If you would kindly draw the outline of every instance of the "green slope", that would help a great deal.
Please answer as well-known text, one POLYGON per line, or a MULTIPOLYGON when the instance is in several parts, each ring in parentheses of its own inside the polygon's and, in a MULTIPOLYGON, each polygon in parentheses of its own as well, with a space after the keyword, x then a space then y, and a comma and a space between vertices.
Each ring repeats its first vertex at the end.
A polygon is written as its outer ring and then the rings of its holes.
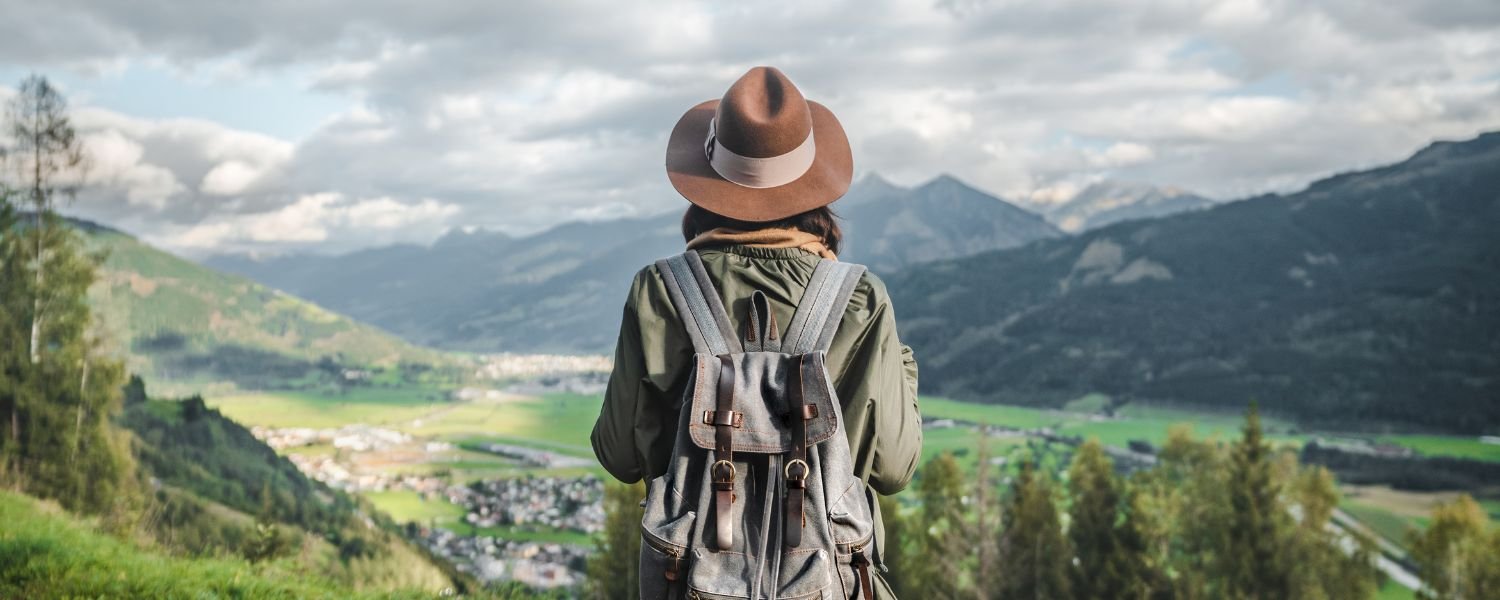
POLYGON ((68 515, 52 505, 15 493, 0 491, 0 558, 0 597, 15 598, 111 597, 116 598, 311 598, 432 597, 430 593, 415 591, 400 594, 359 592, 325 579, 290 560, 254 565, 234 558, 194 558, 170 556, 155 548, 138 546, 98 531, 92 523, 68 515))
POLYGON ((125 359, 129 368, 157 382, 195 383, 228 382, 250 388, 275 387, 313 375, 324 356, 343 367, 395 366, 401 363, 441 364, 447 359, 438 352, 416 347, 377 329, 352 320, 285 293, 234 275, 224 274, 156 249, 126 234, 81 221, 73 221, 91 250, 105 252, 106 258, 90 296, 105 336, 105 345, 125 359))

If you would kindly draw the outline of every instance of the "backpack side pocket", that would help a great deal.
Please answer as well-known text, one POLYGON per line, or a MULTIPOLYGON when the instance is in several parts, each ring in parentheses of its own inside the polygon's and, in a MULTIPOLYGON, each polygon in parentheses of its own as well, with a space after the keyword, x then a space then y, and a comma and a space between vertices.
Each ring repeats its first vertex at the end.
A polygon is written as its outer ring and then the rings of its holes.
POLYGON ((680 517, 658 526, 642 523, 642 541, 639 568, 640 598, 645 599, 658 599, 681 597, 682 583, 688 575, 687 542, 697 514, 693 511, 688 511, 680 517))

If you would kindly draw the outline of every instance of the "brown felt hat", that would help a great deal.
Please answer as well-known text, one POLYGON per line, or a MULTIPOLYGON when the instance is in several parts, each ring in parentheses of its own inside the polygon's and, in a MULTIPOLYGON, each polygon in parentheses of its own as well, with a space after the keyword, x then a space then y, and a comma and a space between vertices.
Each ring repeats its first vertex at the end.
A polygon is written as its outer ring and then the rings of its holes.
POLYGON ((832 112, 819 103, 808 101, 784 74, 774 67, 755 67, 738 79, 720 99, 699 103, 682 116, 671 133, 666 154, 666 170, 673 187, 690 202, 714 213, 740 221, 761 222, 777 220, 830 204, 848 191, 853 175, 852 155, 844 130, 832 112))

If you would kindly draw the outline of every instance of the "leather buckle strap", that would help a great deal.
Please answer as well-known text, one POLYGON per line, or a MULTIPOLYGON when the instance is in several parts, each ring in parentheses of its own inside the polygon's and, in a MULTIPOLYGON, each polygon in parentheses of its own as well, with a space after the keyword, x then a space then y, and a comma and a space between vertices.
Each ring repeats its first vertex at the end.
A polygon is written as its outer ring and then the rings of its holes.
POLYGON ((807 430, 806 426, 808 411, 806 407, 802 373, 803 356, 799 355, 792 362, 792 368, 787 377, 790 405, 800 412, 790 418, 792 447, 783 470, 786 483, 786 492, 784 518, 784 542, 787 547, 800 547, 805 520, 804 498, 807 478, 811 469, 807 461, 807 430))
POLYGON ((729 426, 735 428, 741 428, 743 425, 743 414, 735 411, 724 411, 711 410, 703 412, 703 424, 717 426, 729 426))
POLYGON ((874 592, 872 579, 869 573, 869 568, 871 564, 862 547, 857 547, 852 551, 851 563, 857 571, 858 580, 862 598, 865 600, 874 600, 874 592))
POLYGON ((715 538, 719 550, 727 550, 731 548, 733 541, 732 505, 735 499, 734 488, 736 472, 733 462, 733 433, 737 414, 734 410, 734 364, 729 355, 721 355, 716 409, 712 423, 715 427, 715 461, 710 469, 714 492, 715 516, 715 538))

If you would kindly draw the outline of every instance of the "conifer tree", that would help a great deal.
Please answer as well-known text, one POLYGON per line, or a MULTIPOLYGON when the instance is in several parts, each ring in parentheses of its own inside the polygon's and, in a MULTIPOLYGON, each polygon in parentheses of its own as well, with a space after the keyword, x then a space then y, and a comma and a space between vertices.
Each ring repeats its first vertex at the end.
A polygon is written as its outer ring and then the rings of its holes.
POLYGON ((1270 445, 1265 441, 1257 406, 1253 403, 1248 410, 1242 437, 1231 449, 1228 486, 1230 515, 1225 525, 1226 542, 1215 577, 1223 584, 1223 595, 1235 598, 1285 598, 1290 594, 1287 567, 1282 551, 1286 546, 1290 515, 1280 500, 1280 486, 1273 476, 1270 445))
POLYGON ((1038 473, 1032 461, 1026 461, 1014 482, 1002 521, 1003 525, 999 547, 1001 567, 995 596, 1004 600, 1030 600, 1040 598, 1071 598, 1068 575, 1072 554, 1061 528, 1052 485, 1045 473, 1038 473))
POLYGON ((644 515, 640 503, 645 496, 645 485, 638 482, 630 485, 612 483, 605 485, 603 503, 605 514, 604 530, 596 539, 596 551, 586 564, 587 588, 590 597, 604 599, 638 598, 639 594, 639 568, 641 536, 641 523, 644 515))
POLYGON ((1073 598, 1096 599, 1127 597, 1138 597, 1143 594, 1144 549, 1138 533, 1126 528, 1121 513, 1122 498, 1121 485, 1113 470, 1113 464, 1098 441, 1091 439, 1079 447, 1070 466, 1068 484, 1070 498, 1068 538, 1077 559, 1071 566, 1073 598))

